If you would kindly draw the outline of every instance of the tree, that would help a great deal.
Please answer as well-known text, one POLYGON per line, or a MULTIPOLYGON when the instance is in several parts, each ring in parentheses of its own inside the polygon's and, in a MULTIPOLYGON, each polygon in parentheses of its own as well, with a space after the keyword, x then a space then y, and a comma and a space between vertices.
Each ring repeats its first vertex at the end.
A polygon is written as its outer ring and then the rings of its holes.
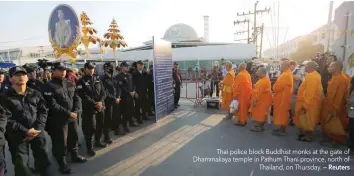
POLYGON ((313 58, 316 54, 316 53, 321 52, 321 54, 324 50, 324 46, 320 44, 316 45, 312 45, 312 41, 310 40, 304 40, 299 42, 299 47, 296 52, 295 52, 290 55, 290 59, 291 59, 298 62, 302 63, 302 62, 313 58))
POLYGON ((104 34, 104 38, 106 39, 103 43, 104 46, 106 47, 110 46, 109 47, 113 49, 114 53, 114 56, 116 56, 116 49, 117 49, 121 47, 126 47, 127 45, 125 41, 124 42, 124 38, 120 33, 120 31, 116 22, 115 19, 113 19, 109 27, 108 32, 104 34))

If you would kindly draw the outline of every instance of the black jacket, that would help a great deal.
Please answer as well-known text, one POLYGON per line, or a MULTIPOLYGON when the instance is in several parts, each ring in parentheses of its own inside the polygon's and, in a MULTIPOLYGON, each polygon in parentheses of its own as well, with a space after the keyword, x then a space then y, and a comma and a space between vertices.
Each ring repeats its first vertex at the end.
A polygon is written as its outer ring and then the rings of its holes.
POLYGON ((3 82, 0 86, 0 94, 3 93, 4 93, 8 90, 9 86, 4 83, 3 82))
POLYGON ((3 102, 2 103, 3 106, 11 112, 11 116, 9 116, 8 121, 6 128, 6 133, 14 133, 20 135, 25 138, 29 129, 33 128, 37 130, 41 130, 43 131, 46 124, 47 119, 48 111, 45 100, 41 94, 41 93, 31 88, 27 88, 25 95, 18 95, 13 88, 9 88, 9 89, 6 93, 4 98, 1 98, 3 102))
POLYGON ((81 98, 78 96, 75 85, 71 81, 67 80, 53 79, 43 86, 42 91, 44 97, 47 102, 47 107, 49 108, 48 121, 55 123, 59 123, 62 125, 66 123, 70 117, 71 112, 79 113, 82 111, 81 98))
POLYGON ((122 97, 125 96, 129 95, 129 93, 135 91, 135 88, 134 88, 132 75, 129 73, 119 72, 121 73, 117 74, 115 79, 117 80, 118 84, 121 89, 121 93, 122 97))
MULTIPOLYGON (((3 146, 4 145, 6 140, 5 139, 5 132, 7 121, 7 120, 11 115, 11 113, 0 104, 0 146, 3 146)), ((5 97, 0 97, 0 98, 4 98, 5 97)))
POLYGON ((104 86, 106 94, 106 97, 105 102, 107 103, 111 103, 111 104, 115 102, 118 97, 119 99, 121 95, 121 91, 118 84, 114 78, 109 76, 105 74, 102 78, 102 82, 104 86))
POLYGON ((182 79, 181 81, 182 78, 180 72, 178 72, 179 77, 178 79, 177 72, 176 73, 175 69, 172 70, 173 80, 176 85, 176 86, 180 86, 182 83, 182 79))
POLYGON ((28 87, 35 90, 40 91, 44 83, 41 81, 37 79, 29 79, 27 83, 27 87, 28 87))
POLYGON ((148 92, 151 94, 154 94, 154 83, 153 70, 151 69, 149 73, 148 72, 146 77, 147 83, 148 92))
POLYGON ((87 111, 96 112, 95 104, 98 102, 104 102, 106 95, 103 84, 102 83, 98 76, 88 76, 86 75, 84 76, 78 80, 77 84, 77 88, 78 94, 82 100, 82 105, 83 111, 87 111))
POLYGON ((147 93, 148 81, 147 83, 148 78, 147 80, 147 75, 145 71, 143 69, 141 74, 137 69, 133 72, 132 76, 133 78, 133 82, 136 92, 139 94, 145 94, 147 93))

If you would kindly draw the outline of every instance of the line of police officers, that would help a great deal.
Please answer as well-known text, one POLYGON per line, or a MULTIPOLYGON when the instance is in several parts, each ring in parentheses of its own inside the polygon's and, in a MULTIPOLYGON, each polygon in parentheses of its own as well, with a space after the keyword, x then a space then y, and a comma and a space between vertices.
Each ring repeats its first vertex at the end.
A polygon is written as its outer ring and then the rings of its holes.
POLYGON ((35 163, 35 170, 43 176, 54 175, 49 172, 50 160, 49 160, 44 129, 52 138, 52 153, 58 164, 61 173, 70 174, 73 170, 68 166, 66 156, 69 151, 72 162, 82 163, 88 160, 78 154, 78 118, 81 114, 82 122, 82 128, 86 144, 87 154, 94 157, 96 147, 102 148, 113 142, 109 134, 112 129, 116 135, 123 135, 129 132, 128 124, 132 127, 138 126, 137 122, 142 125, 143 120, 150 120, 149 115, 153 115, 151 110, 154 101, 152 67, 147 73, 142 62, 138 61, 134 70, 129 70, 129 65, 123 61, 120 66, 120 71, 117 75, 113 75, 114 66, 110 63, 104 63, 104 74, 101 78, 95 75, 95 64, 90 62, 85 63, 84 68, 85 75, 78 80, 76 85, 65 78, 67 68, 62 62, 55 63, 52 67, 52 80, 45 84, 34 77, 35 73, 32 75, 35 69, 19 67, 14 67, 9 70, 10 83, 5 85, 0 81, 0 152, 0 176, 5 173, 4 147, 6 138, 11 154, 16 176, 30 176, 34 174, 29 165, 29 146, 32 150, 35 163), (132 119, 134 115, 136 122, 132 119), (103 141, 100 140, 103 134, 103 141))

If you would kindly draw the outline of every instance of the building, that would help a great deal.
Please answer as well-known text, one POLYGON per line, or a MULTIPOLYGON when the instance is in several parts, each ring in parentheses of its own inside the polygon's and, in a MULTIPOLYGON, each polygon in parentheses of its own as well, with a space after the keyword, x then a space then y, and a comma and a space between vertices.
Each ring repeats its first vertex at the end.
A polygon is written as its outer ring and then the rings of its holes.
POLYGON ((304 40, 308 40, 312 41, 312 45, 319 45, 319 44, 324 46, 324 50, 321 52, 323 52, 327 51, 328 45, 332 46, 333 42, 340 37, 340 31, 339 31, 337 26, 332 23, 332 27, 330 28, 329 29, 328 24, 323 25, 306 35, 297 37, 286 42, 278 46, 278 55, 277 52, 277 48, 270 48, 264 51, 263 55, 267 58, 290 58, 290 55, 298 50, 299 46, 299 43, 304 40), (328 32, 330 29, 330 35, 328 32))
POLYGON ((27 63, 36 63, 38 59, 42 59, 44 58, 50 61, 51 61, 55 60, 55 56, 54 56, 52 47, 50 46, 32 46, 34 47, 29 47, 15 48, 4 50, 0 50, 0 62, 8 62, 13 63, 17 65, 23 65, 27 63))

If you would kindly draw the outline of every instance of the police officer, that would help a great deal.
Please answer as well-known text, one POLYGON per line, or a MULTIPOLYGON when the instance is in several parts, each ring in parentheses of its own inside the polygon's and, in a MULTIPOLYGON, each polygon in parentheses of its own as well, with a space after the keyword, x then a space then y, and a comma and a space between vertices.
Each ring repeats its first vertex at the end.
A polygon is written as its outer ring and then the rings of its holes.
POLYGON ((113 128, 119 128, 118 122, 115 119, 119 117, 113 117, 119 114, 119 104, 121 99, 120 98, 120 90, 116 82, 113 78, 113 74, 114 66, 109 62, 108 62, 103 65, 104 73, 102 80, 103 86, 104 84, 106 94, 105 105, 106 109, 105 110, 104 129, 103 130, 104 136, 104 140, 107 144, 111 144, 113 142, 109 134, 110 129, 113 128))
POLYGON ((93 157, 96 153, 93 147, 93 134, 95 134, 95 141, 94 145, 97 147, 104 147, 108 145, 101 143, 101 138, 103 130, 104 120, 104 101, 106 96, 103 85, 98 76, 94 76, 95 68, 95 64, 90 62, 84 63, 84 76, 78 80, 77 85, 77 90, 79 95, 82 100, 82 110, 83 108, 82 117, 82 128, 84 135, 86 143, 87 153, 93 157))
POLYGON ((154 111, 155 111, 155 103, 154 98, 155 100, 154 93, 154 84, 153 69, 153 65, 150 65, 148 70, 147 71, 147 80, 148 96, 148 104, 149 108, 148 115, 150 116, 155 115, 151 112, 154 111))
POLYGON ((58 62, 53 64, 52 70, 53 70, 52 80, 43 86, 43 93, 46 100, 49 111, 46 129, 51 137, 52 141, 52 151, 54 156, 58 163, 60 172, 64 174, 70 174, 72 171, 68 165, 66 160, 67 150, 71 153, 71 160, 74 162, 82 163, 88 160, 78 154, 78 126, 77 121, 78 113, 81 113, 82 109, 81 100, 77 94, 75 85, 70 81, 65 79, 66 71, 66 66, 62 63, 58 62))
POLYGON ((9 119, 10 114, 0 103, 0 176, 4 176, 6 168, 5 154, 4 150, 5 152, 5 130, 8 117, 9 119))
POLYGON ((5 80, 5 71, 2 69, 0 69, 0 93, 2 93, 8 88, 5 84, 4 82, 5 80))
POLYGON ((40 91, 44 83, 38 79, 37 78, 36 68, 33 66, 26 64, 23 66, 26 70, 27 71, 27 75, 29 79, 27 83, 27 86, 30 88, 34 89, 38 91, 40 91))
POLYGON ((31 146, 36 164, 36 168, 38 168, 41 176, 49 176, 53 174, 49 172, 49 166, 51 165, 46 148, 46 138, 44 133, 44 129, 48 114, 45 101, 41 93, 31 88, 27 88, 26 84, 28 80, 27 73, 25 69, 21 67, 13 67, 9 70, 10 80, 13 86, 6 92, 5 96, 0 98, 5 108, 9 110, 11 114, 8 119, 5 136, 8 142, 15 170, 15 176, 29 176, 33 175, 28 165, 29 146, 31 146))
POLYGON ((136 64, 137 67, 135 71, 134 71, 132 75, 133 79, 133 83, 135 87, 135 89, 138 95, 138 97, 135 102, 135 118, 137 119, 138 123, 142 124, 144 122, 141 120, 150 120, 147 116, 148 109, 147 96, 148 96, 147 87, 148 82, 147 81, 147 75, 146 71, 143 70, 144 66, 143 62, 142 61, 138 61, 136 64))
POLYGON ((180 96, 182 83, 181 74, 179 73, 179 69, 177 61, 176 63, 175 61, 174 66, 172 72, 172 74, 174 82, 174 101, 176 109, 179 105, 178 103, 179 103, 180 96))
POLYGON ((138 94, 136 93, 134 88, 132 76, 129 72, 129 67, 128 63, 124 61, 124 62, 121 63, 121 71, 116 77, 117 81, 122 92, 121 95, 122 102, 120 104, 120 109, 122 113, 123 117, 122 119, 125 132, 129 133, 129 127, 128 129, 127 123, 129 122, 130 126, 133 127, 139 126, 133 121, 132 117, 134 112, 134 104, 133 100, 134 98, 138 98, 138 94))

